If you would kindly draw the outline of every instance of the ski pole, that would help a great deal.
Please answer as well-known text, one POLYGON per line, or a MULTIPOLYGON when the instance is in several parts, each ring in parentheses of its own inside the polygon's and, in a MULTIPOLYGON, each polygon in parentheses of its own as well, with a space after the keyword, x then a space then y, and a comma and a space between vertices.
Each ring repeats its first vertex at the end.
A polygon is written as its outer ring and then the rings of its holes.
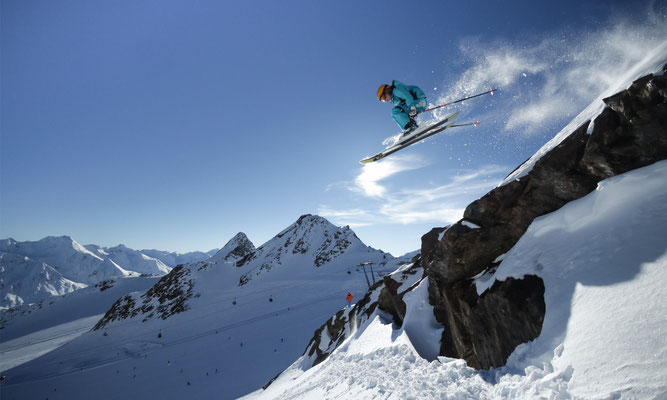
POLYGON ((493 95, 495 91, 499 90, 493 88, 485 92, 481 93, 480 93, 463 98, 447 103, 430 108, 423 111, 421 113, 432 111, 436 109, 444 107, 453 104, 461 102, 477 97, 484 95, 489 94, 493 95))
POLYGON ((449 126, 452 127, 458 127, 469 126, 473 126, 477 127, 479 125, 479 121, 475 121, 470 123, 456 124, 449 126))

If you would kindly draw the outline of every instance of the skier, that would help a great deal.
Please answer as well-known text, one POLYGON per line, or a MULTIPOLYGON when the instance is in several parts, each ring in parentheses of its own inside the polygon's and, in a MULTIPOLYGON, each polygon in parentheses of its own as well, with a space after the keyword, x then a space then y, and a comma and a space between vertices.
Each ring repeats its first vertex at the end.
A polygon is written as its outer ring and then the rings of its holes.
POLYGON ((347 296, 348 305, 351 306, 353 298, 353 295, 349 292, 348 291, 347 296))
POLYGON ((378 101, 387 102, 392 102, 395 106, 392 110, 392 118, 396 121, 403 131, 404 136, 408 134, 418 127, 417 123, 414 119, 417 114, 425 110, 427 103, 425 94, 419 87, 406 85, 394 79, 391 85, 385 84, 380 85, 377 92, 378 101))

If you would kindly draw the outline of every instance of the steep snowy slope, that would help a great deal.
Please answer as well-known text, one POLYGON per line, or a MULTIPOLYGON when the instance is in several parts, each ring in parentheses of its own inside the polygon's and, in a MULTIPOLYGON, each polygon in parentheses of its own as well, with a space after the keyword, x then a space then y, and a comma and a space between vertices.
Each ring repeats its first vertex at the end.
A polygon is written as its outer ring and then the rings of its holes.
POLYGON ((24 256, 0 252, 0 293, 2 297, 0 301, 0 310, 25 304, 32 303, 54 296, 62 295, 82 288, 86 285, 68 280, 58 271, 46 263, 36 261, 24 256))
POLYGON ((396 269, 399 263, 388 254, 366 247, 349 228, 337 228, 321 217, 306 215, 265 244, 236 263, 212 260, 175 268, 148 291, 125 296, 114 304, 94 330, 39 358, 2 373, 8 377, 2 385, 3 399, 38 397, 77 399, 90 398, 148 397, 153 398, 235 398, 262 386, 299 357, 315 329, 330 315, 345 306, 347 291, 358 297, 368 289, 363 269, 358 264, 373 261, 374 272, 367 271, 370 282, 380 278, 374 273, 381 269, 396 269))
MULTIPOLYGON (((595 192, 535 221, 518 243, 506 256, 494 276, 477 279, 478 291, 484 292, 497 280, 536 274, 545 280, 547 311, 541 336, 533 342, 518 347, 511 356, 509 366, 489 371, 475 371, 461 360, 439 357, 431 362, 426 360, 428 338, 439 338, 441 327, 434 321, 425 281, 403 298, 407 305, 404 326, 397 330, 391 316, 375 309, 369 317, 360 318, 359 331, 347 330, 349 339, 323 362, 311 368, 313 357, 307 353, 287 370, 265 391, 252 394, 246 399, 319 399, 345 397, 359 399, 447 398, 466 399, 580 398, 585 399, 662 398, 667 392, 667 319, 667 273, 667 160, 603 181, 595 192)), ((369 295, 377 300, 377 289, 369 295)))

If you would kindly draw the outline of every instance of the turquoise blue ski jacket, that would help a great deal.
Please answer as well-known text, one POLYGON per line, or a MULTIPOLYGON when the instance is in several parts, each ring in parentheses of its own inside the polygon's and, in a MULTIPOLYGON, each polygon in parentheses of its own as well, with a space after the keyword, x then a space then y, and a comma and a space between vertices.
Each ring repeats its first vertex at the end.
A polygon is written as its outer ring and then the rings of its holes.
POLYGON ((419 87, 406 85, 394 79, 392 83, 393 88, 392 97, 392 102, 395 106, 392 110, 392 117, 403 130, 410 120, 409 114, 410 108, 414 106, 417 110, 417 112, 421 112, 425 110, 427 105, 426 97, 423 91, 419 87))

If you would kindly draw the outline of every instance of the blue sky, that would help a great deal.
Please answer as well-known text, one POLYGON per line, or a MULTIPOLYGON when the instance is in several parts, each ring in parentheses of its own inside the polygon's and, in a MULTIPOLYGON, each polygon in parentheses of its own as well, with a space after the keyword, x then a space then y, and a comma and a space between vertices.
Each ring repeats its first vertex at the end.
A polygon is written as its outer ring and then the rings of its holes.
POLYGON ((323 215, 337 225, 350 224, 365 243, 397 255, 419 248, 422 234, 457 220, 467 204, 484 194, 549 139, 620 73, 666 37, 665 1, 575 1, 553 2, 516 1, 418 2, 393 1, 333 2, 297 1, 33 1, 3 0, 1 6, 2 35, 0 177, 0 237, 34 241, 48 235, 70 235, 80 243, 177 251, 206 250, 220 246, 241 230, 258 246, 306 213, 323 215), (461 128, 428 140, 367 168, 357 161, 382 149, 382 140, 398 132, 387 104, 379 104, 374 95, 379 84, 394 79, 420 86, 433 104, 498 86, 501 92, 423 117, 423 124, 458 109, 460 122, 480 120, 479 128, 461 128))

